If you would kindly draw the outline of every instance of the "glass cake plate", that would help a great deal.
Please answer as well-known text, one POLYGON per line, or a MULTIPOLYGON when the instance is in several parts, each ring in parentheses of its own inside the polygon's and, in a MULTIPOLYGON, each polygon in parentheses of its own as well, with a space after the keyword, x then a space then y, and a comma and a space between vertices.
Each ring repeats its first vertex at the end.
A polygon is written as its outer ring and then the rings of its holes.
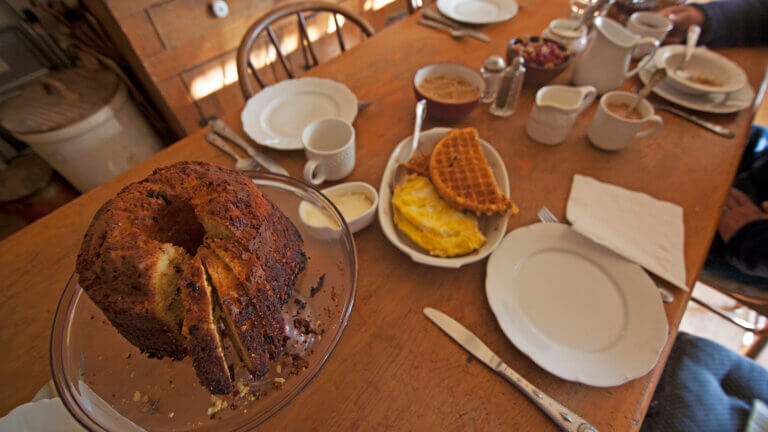
POLYGON ((150 359, 122 337, 77 284, 77 275, 73 274, 62 295, 55 315, 50 346, 53 381, 67 409, 83 426, 92 431, 243 431, 252 429, 292 401, 319 372, 340 340, 352 309, 357 285, 357 260, 354 242, 341 215, 329 200, 317 190, 293 178, 258 172, 247 173, 270 200, 292 220, 304 238, 304 249, 309 259, 306 268, 297 281, 294 297, 286 305, 283 310, 292 350, 302 349, 307 364, 292 362, 270 365, 270 371, 259 380, 234 390, 239 396, 213 397, 199 383, 189 357, 179 361, 150 359), (321 236, 298 217, 298 206, 303 201, 310 202, 326 212, 338 225, 337 229, 323 231, 321 236), (317 333, 299 333, 292 324, 297 316, 310 322, 317 333))

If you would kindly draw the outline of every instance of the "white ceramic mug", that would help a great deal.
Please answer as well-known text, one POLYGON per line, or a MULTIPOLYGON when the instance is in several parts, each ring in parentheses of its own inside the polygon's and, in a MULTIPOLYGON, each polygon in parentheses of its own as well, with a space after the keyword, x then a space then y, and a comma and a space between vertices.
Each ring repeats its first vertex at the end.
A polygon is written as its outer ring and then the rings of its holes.
POLYGON ((657 132, 663 124, 662 118, 654 114, 653 106, 646 100, 642 100, 636 109, 641 115, 641 119, 629 119, 613 113, 608 110, 608 104, 625 104, 630 105, 637 99, 635 94, 623 91, 612 91, 602 96, 596 113, 588 129, 587 134, 589 140, 594 146, 603 150, 615 151, 623 149, 632 140, 636 138, 646 138, 657 132), (654 126, 644 129, 645 125, 650 123, 654 126))
POLYGON ((327 180, 339 180, 349 175, 355 166, 355 130, 349 122, 336 118, 327 118, 314 121, 305 127, 301 137, 305 153, 308 160, 304 167, 304 177, 306 181, 314 185, 320 184, 327 180))
MULTIPOLYGON (((627 30, 642 37, 651 37, 657 40, 661 43, 666 37, 669 32, 673 27, 673 23, 667 18, 655 12, 636 12, 631 15, 626 25, 627 30)), ((633 59, 639 59, 649 54, 651 50, 649 46, 639 46, 633 52, 633 59)))

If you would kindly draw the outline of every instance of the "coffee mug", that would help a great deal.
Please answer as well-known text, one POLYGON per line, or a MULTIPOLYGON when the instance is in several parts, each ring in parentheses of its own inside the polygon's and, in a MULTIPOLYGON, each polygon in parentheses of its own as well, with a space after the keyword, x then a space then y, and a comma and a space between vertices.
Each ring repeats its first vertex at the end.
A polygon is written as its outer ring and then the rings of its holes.
POLYGON ((623 91, 612 91, 602 96, 599 103, 598 108, 587 132, 588 139, 594 146, 603 150, 615 151, 623 149, 632 139, 649 137, 658 131, 663 124, 662 118, 654 114, 653 106, 646 100, 642 100, 635 109, 639 112, 639 119, 632 119, 621 116, 609 110, 608 105, 630 105, 638 98, 635 94, 623 91), (649 128, 643 129, 648 122, 654 125, 649 128))
MULTIPOLYGON (((666 37, 669 32, 673 27, 673 23, 667 18, 655 12, 646 12, 636 12, 631 15, 626 25, 627 30, 642 37, 651 37, 657 40, 661 43, 666 37)), ((650 48, 646 46, 641 46, 634 49, 633 54, 633 59, 639 59, 644 57, 650 53, 650 48)))
POLYGON ((308 160, 304 167, 304 177, 306 181, 317 186, 327 180, 339 180, 349 175, 355 166, 355 132, 353 126, 347 121, 336 118, 327 118, 314 121, 306 126, 302 133, 301 137, 305 153, 308 160))

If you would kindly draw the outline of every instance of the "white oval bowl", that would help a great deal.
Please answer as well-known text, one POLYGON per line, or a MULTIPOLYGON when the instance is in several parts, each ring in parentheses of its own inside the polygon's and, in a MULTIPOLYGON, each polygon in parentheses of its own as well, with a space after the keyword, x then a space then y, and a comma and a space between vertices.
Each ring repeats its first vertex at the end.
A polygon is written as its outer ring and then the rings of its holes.
MULTIPOLYGON (((412 137, 408 136, 400 142, 391 155, 385 168, 379 191, 380 198, 382 204, 378 206, 378 217, 381 228, 387 238, 394 246, 407 255, 415 262, 436 267, 455 268, 481 260, 486 257, 499 245, 506 231, 509 215, 509 211, 488 216, 482 216, 478 218, 480 230, 486 238, 486 242, 481 248, 465 255, 445 258, 433 256, 419 246, 399 230, 394 223, 391 201, 393 192, 391 182, 398 164, 396 156, 399 152, 402 146, 409 145, 412 137)), ((503 160, 493 146, 484 140, 480 139, 484 154, 490 166, 495 179, 501 191, 505 196, 509 196, 510 192, 508 175, 503 160)), ((449 132, 450 128, 437 127, 420 133, 419 148, 420 152, 430 152, 440 139, 449 132)))
POLYGON ((667 50, 661 60, 661 65, 667 70, 667 77, 666 82, 676 89, 689 94, 730 93, 743 88, 747 83, 747 76, 741 67, 724 56, 704 48, 695 49, 689 62, 685 69, 692 74, 708 75, 724 83, 720 86, 709 86, 698 84, 679 76, 674 71, 684 55, 684 50, 667 50))
MULTIPOLYGON (((378 204, 378 195, 375 189, 367 183, 363 182, 346 182, 327 188, 320 190, 333 204, 335 197, 353 193, 362 193, 371 200, 372 204, 370 208, 360 216, 350 220, 345 220, 349 230, 353 234, 367 227, 373 220, 378 204)), ((299 216, 307 227, 316 238, 332 238, 338 236, 339 227, 331 227, 323 225, 314 225, 309 222, 306 215, 313 204, 303 200, 299 206, 299 216)))

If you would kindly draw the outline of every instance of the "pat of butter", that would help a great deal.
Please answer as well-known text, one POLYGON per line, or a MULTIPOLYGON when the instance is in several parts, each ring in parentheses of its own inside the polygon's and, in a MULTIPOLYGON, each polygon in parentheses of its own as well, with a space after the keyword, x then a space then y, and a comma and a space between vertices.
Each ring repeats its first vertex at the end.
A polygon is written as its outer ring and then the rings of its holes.
MULTIPOLYGON (((347 222, 355 219, 362 215, 372 207, 373 203, 365 194, 359 193, 351 193, 337 196, 328 196, 341 213, 347 222)), ((305 217, 306 222, 314 226, 326 226, 335 228, 339 225, 324 211, 313 205, 306 210, 305 217)))

